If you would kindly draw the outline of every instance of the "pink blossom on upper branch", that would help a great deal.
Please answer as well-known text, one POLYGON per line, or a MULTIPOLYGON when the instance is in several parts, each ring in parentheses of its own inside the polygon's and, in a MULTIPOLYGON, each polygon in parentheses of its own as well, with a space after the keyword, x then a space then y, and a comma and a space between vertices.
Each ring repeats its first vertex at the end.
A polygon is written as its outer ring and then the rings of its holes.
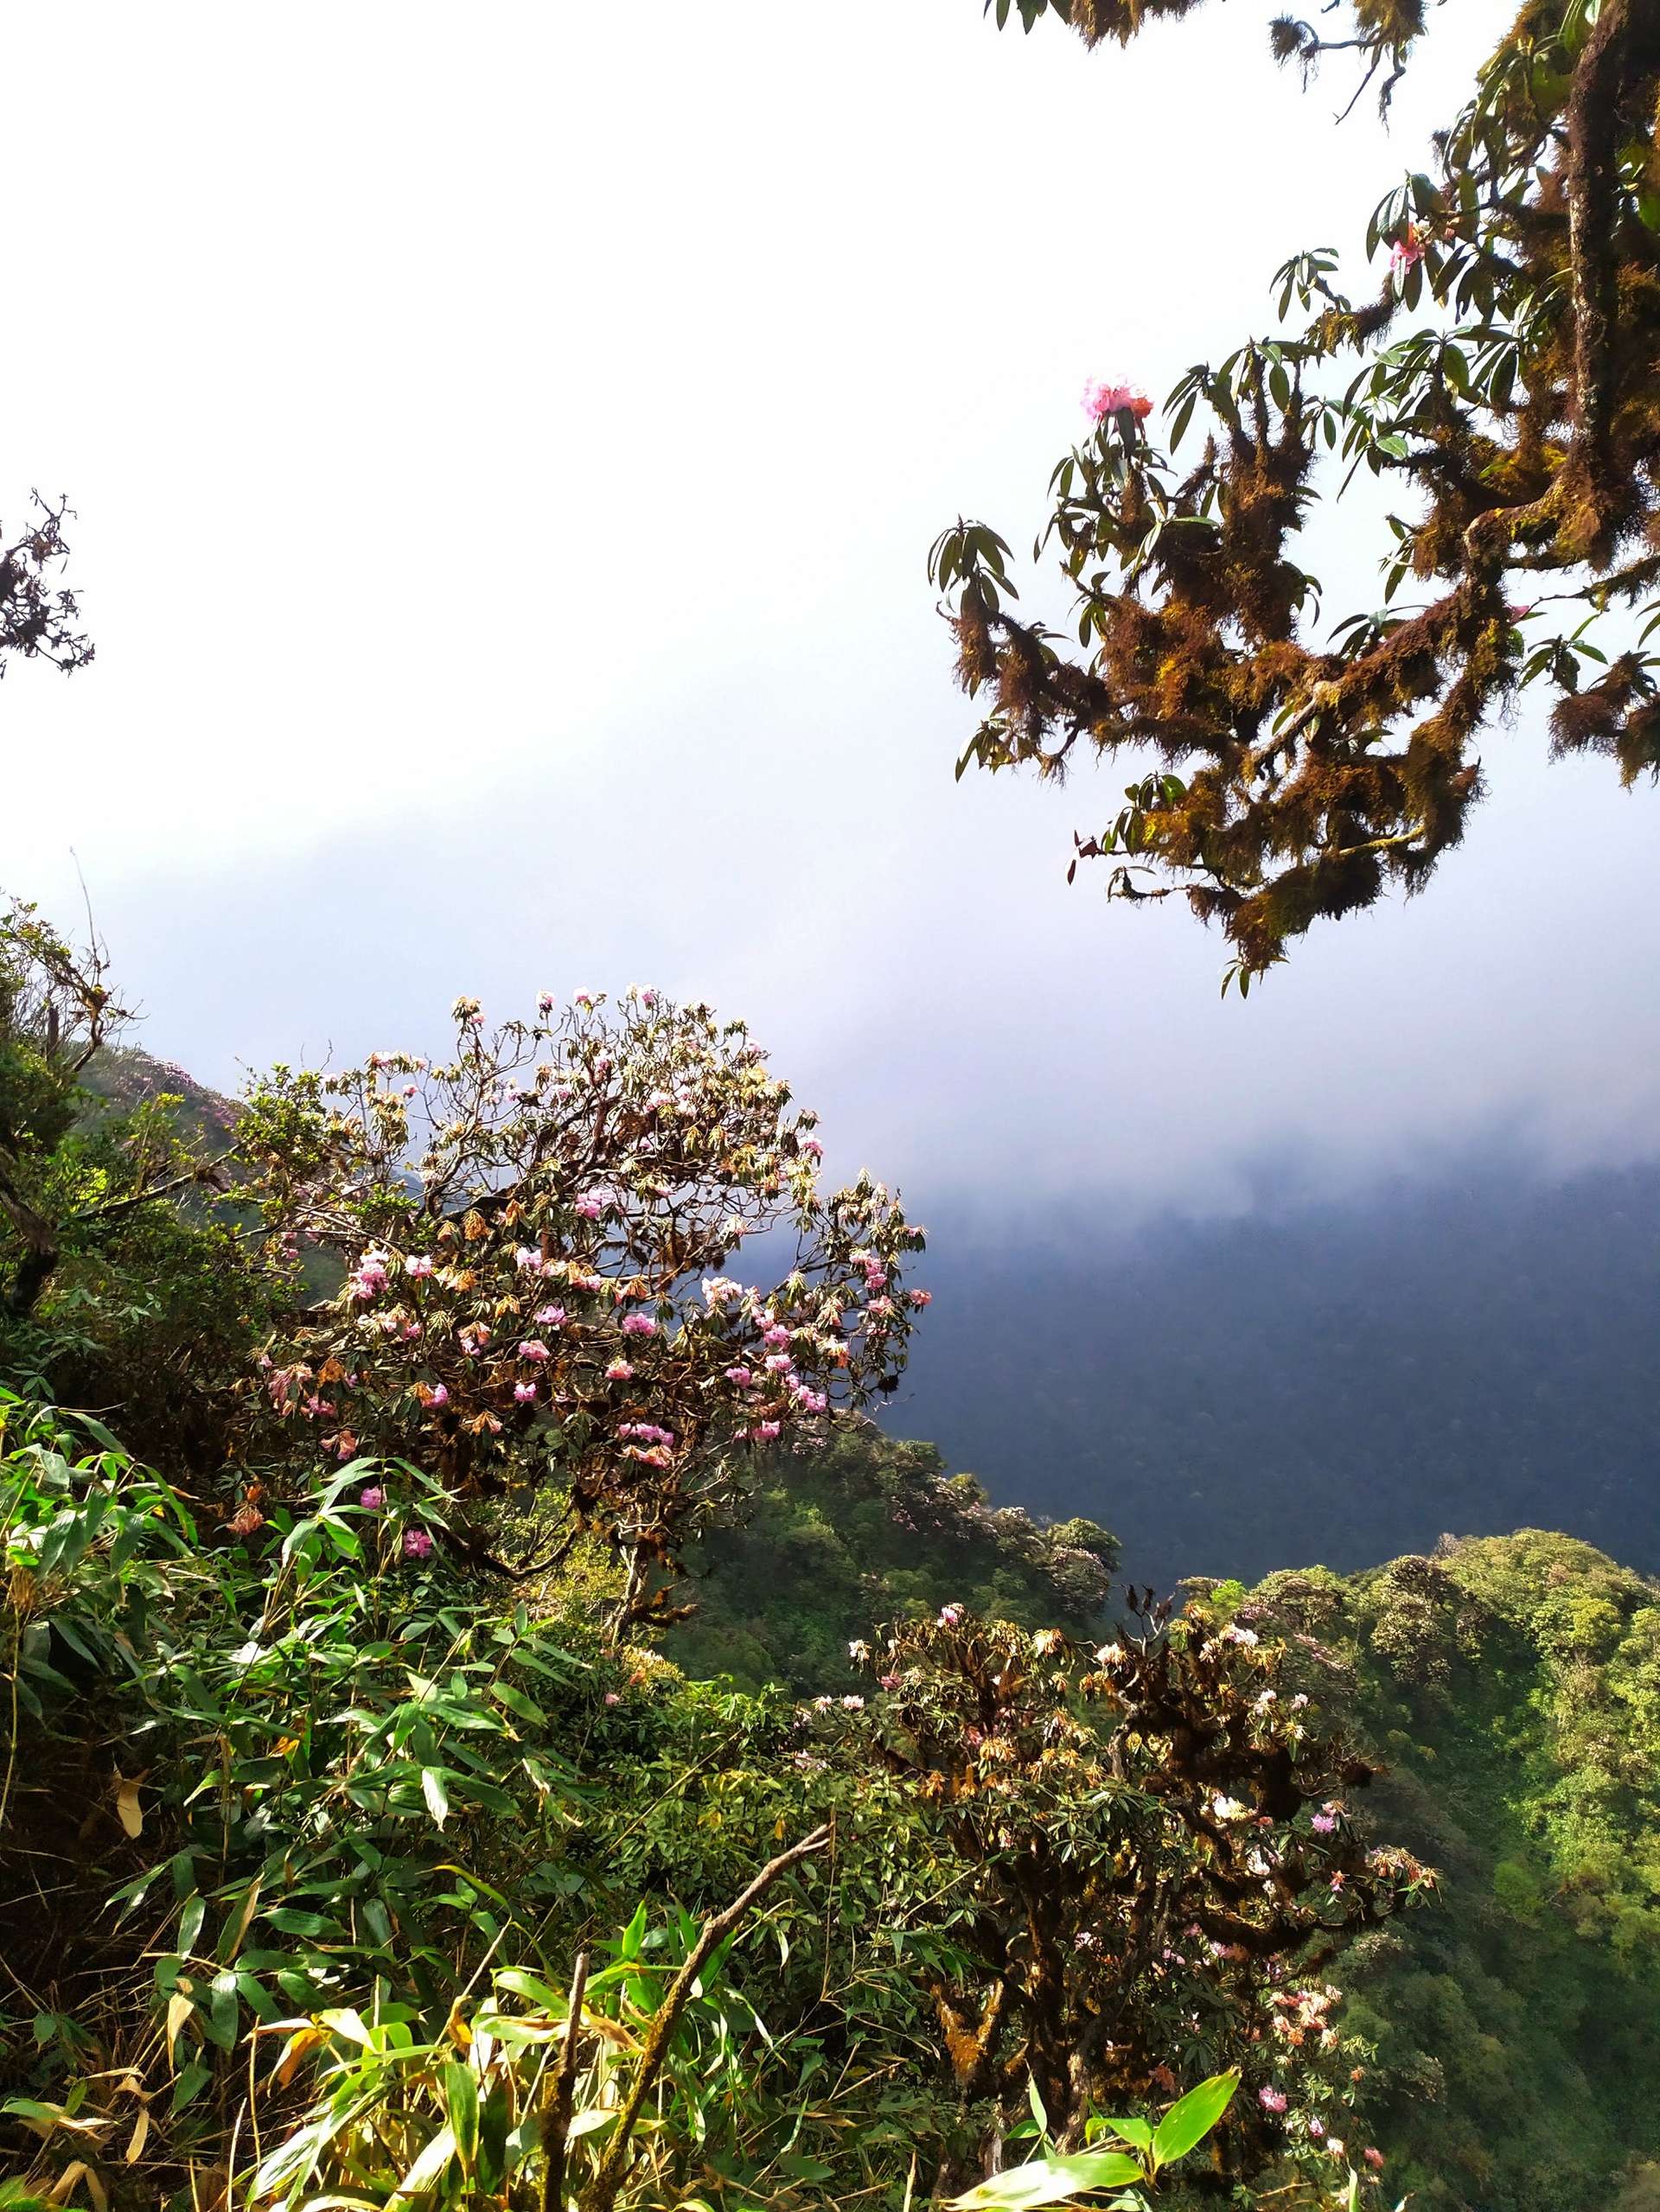
POLYGON ((1397 277, 1403 277, 1424 260, 1425 249, 1416 226, 1409 222, 1402 236, 1391 247, 1391 267, 1397 277))
POLYGON ((1128 412, 1137 422, 1144 421, 1152 411, 1152 404, 1146 396, 1133 386, 1092 379, 1085 384, 1082 404, 1093 420, 1099 423, 1111 417, 1128 412))

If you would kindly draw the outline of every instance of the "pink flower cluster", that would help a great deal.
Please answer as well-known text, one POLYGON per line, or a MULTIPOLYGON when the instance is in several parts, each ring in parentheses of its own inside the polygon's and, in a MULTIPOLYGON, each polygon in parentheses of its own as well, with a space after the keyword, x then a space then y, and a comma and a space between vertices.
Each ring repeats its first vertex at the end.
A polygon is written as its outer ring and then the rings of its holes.
POLYGON ((658 1331, 658 1323, 654 1318, 648 1315, 638 1313, 632 1313, 624 1316, 621 1323, 622 1334, 646 1337, 654 1336, 658 1331))
POLYGON ((360 1301, 369 1301, 386 1288, 390 1264, 387 1254, 371 1250, 364 1255, 348 1279, 354 1297, 360 1301))
POLYGON ((648 1421, 621 1424, 617 1431, 619 1437, 671 1447, 675 1444, 675 1433, 648 1421))
POLYGON ((1152 411, 1152 402, 1137 389, 1127 385, 1110 383, 1092 378, 1086 383, 1082 396, 1082 404, 1086 411, 1095 422, 1100 423, 1108 417, 1128 413, 1138 422, 1144 421, 1152 411))

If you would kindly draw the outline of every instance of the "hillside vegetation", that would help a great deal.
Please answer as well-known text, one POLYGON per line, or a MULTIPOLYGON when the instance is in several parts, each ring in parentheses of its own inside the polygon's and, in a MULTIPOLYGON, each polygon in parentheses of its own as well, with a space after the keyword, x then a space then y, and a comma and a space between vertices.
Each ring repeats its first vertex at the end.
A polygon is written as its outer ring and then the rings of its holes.
POLYGON ((1321 1571, 1277 1573, 1248 1595, 1219 1590, 1235 1619, 1286 1636, 1296 1679, 1345 1714, 1391 1769, 1374 1789, 1370 1817, 1440 1869, 1442 1896, 1436 1909, 1359 1940, 1344 1967, 1348 2026, 1377 2049, 1365 2098, 1378 2138, 1402 2154, 1395 2176, 1429 2204, 1545 2211, 1608 2203, 1623 2173, 1638 2200, 1660 2177, 1640 2170, 1660 2155, 1660 2113, 1650 2093, 1660 2073, 1660 1585, 1566 1536, 1529 1531, 1465 1541, 1346 1578, 1321 1571))

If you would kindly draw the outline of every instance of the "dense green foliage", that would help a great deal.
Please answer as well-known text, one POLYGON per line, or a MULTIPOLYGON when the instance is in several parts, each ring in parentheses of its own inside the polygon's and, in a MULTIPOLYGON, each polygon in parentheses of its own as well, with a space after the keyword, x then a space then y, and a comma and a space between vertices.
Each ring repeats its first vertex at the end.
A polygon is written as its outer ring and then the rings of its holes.
POLYGON ((0 1374, 29 1379, 63 1400, 121 1407, 128 1438, 137 1446, 212 1467, 220 1457, 228 1393, 245 1373, 246 1343, 293 1286, 283 1253, 265 1256, 249 1247, 240 1215, 222 1197, 233 1117, 227 1106, 170 1070, 116 1043, 125 1016, 107 985, 101 948, 75 949, 30 907, 0 908, 0 1374))
POLYGON ((1350 2026, 1377 2045, 1365 2104, 1378 2139, 1405 2155, 1400 2174, 1427 2204, 1549 2212, 1609 2202, 1618 2175, 1660 2158, 1660 2126, 1650 2090, 1660 2070, 1660 1584, 1623 1569, 1588 1546, 1560 1536, 1528 1531, 1454 1546, 1345 1579, 1322 1571, 1278 1573, 1236 1604, 1234 1618, 1290 1635, 1299 1678, 1321 1699, 1338 1703, 1394 1769, 1371 1807, 1381 1827, 1430 1857, 1443 1873, 1444 1907, 1357 1943, 1344 1967, 1350 2026))
MULTIPOLYGON (((1306 1804, 1347 1757, 1300 1715, 1262 1702, 1279 1654, 1200 1616, 1100 1653, 947 1608, 884 1649, 877 1692, 810 1705, 709 1689, 603 1632, 580 1577, 528 1607, 429 1536, 453 1509, 441 1486, 405 1465, 349 1466, 233 1540, 211 1542, 178 1489, 130 1462, 94 1420, 57 1417, 3 1396, 9 1683, 0 1842, 15 1888, 4 1909, 6 2110, 59 2200, 183 2207, 227 2170, 239 2204, 507 2204, 808 2206, 829 2196, 891 2207, 974 2182, 989 2144, 1031 2142, 1025 2058, 999 2059, 993 2030, 1046 2007, 1050 2066, 1043 2139, 1069 2154, 1111 2115, 1057 2102, 1100 2075, 1144 2108, 1238 2051, 1316 2115, 1344 2089, 1335 2031, 1305 2055, 1261 2040, 1279 1997, 1239 1972, 1200 2022, 1214 1969, 1163 1941, 1191 1913, 1297 1960, 1407 1899, 1411 1862, 1310 1832, 1306 1804), (1045 1941, 1075 1960, 1080 2004, 1063 2008, 1009 1914, 1039 1835, 1060 1871, 1045 1941), (1252 1907, 1206 1836, 1271 1805, 1229 1850, 1269 1853, 1303 1905, 1252 1907), (961 1761, 963 1697, 995 1648, 1006 1717, 961 1761), (966 2062, 952 2030, 980 1985, 998 1925, 998 1999, 966 2062), (1116 1966, 1089 1929, 1133 1930, 1148 1910, 1150 1949, 1116 1966), (1322 1910, 1325 1866, 1350 1865, 1356 1888, 1322 1910), (1088 2040, 1107 1994, 1115 2041, 1088 2040), (543 2195, 555 2145, 565 2179, 543 2195), (1069 2037, 1089 2063, 1068 2075, 1069 2037)), ((1312 2202, 1332 2151, 1248 2105, 1217 2132, 1216 2155, 1237 2176, 1269 2172, 1312 2202)))
POLYGON ((1064 2182, 1183 2198, 1210 2185, 1325 2202, 1350 2171, 1322 2117, 1350 2095, 1327 1971, 1349 1941, 1411 1904, 1431 1877, 1313 1806, 1370 1772, 1304 1701, 1274 1702, 1278 1648, 1193 1609, 1097 1644, 1114 1539, 1087 1521, 1046 1530, 848 1416, 897 1379, 927 1294, 900 1281, 922 1235, 872 1178, 821 1196, 816 1139, 743 1030, 641 991, 486 1032, 475 1002, 459 1003, 452 1062, 386 1055, 332 1078, 278 1070, 239 1106, 159 1093, 151 1064, 110 1056, 115 1010, 101 965, 20 909, 0 938, 0 1157, 6 1307, 0 1389, 0 1660, 3 2134, 29 2181, 6 2201, 242 2207, 802 2208, 823 2196, 1043 2202, 1064 2182), (706 1687, 662 1655, 661 1635, 684 1620, 683 1554, 697 1542, 709 1620, 682 1638, 687 1657, 750 1680, 706 1687), (794 1229, 793 1265, 767 1291, 723 1272, 746 1236, 794 1229), (95 1412, 54 1409, 43 1385, 95 1372, 108 1394, 95 1412), (130 1457, 105 1417, 151 1439, 150 1464, 130 1457), (878 1611, 902 1617, 879 1647, 859 1634, 878 1611))
POLYGON ((779 1460, 756 1482, 741 1523, 716 1530, 687 1557, 698 1611, 668 1641, 667 1651, 694 1675, 726 1675, 750 1688, 777 1681, 798 1691, 852 1690, 858 1684, 846 1648, 876 1621, 930 1615, 949 1602, 1031 1629, 1057 1625, 1082 1635, 1101 1624, 1117 1544, 1103 1529, 1085 1520, 1040 1526, 1020 1507, 993 1508, 971 1475, 946 1476, 942 1458, 928 1444, 895 1441, 871 1425, 841 1431, 820 1450, 779 1460))

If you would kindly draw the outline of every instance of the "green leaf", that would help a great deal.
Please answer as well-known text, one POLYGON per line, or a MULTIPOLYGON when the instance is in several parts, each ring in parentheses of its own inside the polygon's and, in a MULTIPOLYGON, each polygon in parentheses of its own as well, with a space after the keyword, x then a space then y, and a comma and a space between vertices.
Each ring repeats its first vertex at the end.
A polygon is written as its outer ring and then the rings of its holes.
POLYGON ((642 1898, 626 1928, 622 1931, 617 1945, 617 1956, 621 1961, 633 1961, 640 1956, 647 1927, 647 1903, 642 1898))
POLYGON ((181 2071, 171 2101, 170 2112, 175 2116, 197 2096, 212 2078, 211 2069, 199 2060, 193 2060, 181 2071))
POLYGON ((421 1775, 421 1789, 428 1808, 437 1826, 443 1828, 450 1808, 442 1771, 436 1767, 425 1766, 421 1775))
POLYGON ((491 1695, 508 1711, 519 1718, 544 1727, 547 1725, 546 1714, 527 1695, 508 1683, 498 1681, 491 1686, 491 1695))
POLYGON ((479 2143, 479 2113, 478 2079, 469 2066, 455 2062, 446 2063, 444 2072, 444 2101, 463 2171, 469 2177, 476 2163, 479 2143))
POLYGON ((235 2049, 240 2018, 239 1992, 235 1973, 227 1971, 215 1977, 210 1989, 205 2027, 209 2040, 227 2054, 235 2049))
POLYGON ((1148 2151, 1152 2147, 1153 2132, 1152 2125, 1144 2119, 1133 2117, 1104 2119, 1101 2124, 1102 2128, 1143 2151, 1148 2151))
POLYGON ((1141 2180, 1143 2171, 1137 2161, 1120 2151, 1085 2152, 1034 2162, 993 2177, 949 2203, 958 2212, 1031 2212, 1037 2208, 1064 2204, 1073 2197, 1089 2191, 1124 2186, 1141 2180))
POLYGON ((185 1905, 181 1921, 176 1947, 181 1954, 188 1954, 195 1951, 206 1913, 206 1903, 200 1894, 194 1894, 185 1905))
POLYGON ((1157 2166, 1180 2159, 1216 2125, 1239 2088, 1240 2075, 1236 2069, 1203 2081, 1172 2106, 1159 2123, 1153 2136, 1152 2154, 1157 2166))
POLYGON ((389 2205, 416 2196, 433 2185, 457 2150, 454 2130, 447 2124, 428 2142, 405 2174, 388 2201, 389 2205))

